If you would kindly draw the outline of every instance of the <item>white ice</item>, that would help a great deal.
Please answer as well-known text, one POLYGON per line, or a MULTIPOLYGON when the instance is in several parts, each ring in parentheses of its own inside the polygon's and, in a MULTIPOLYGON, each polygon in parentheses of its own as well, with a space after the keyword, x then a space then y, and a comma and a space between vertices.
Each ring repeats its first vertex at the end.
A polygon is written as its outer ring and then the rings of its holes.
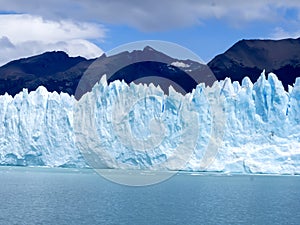
POLYGON ((0 96, 0 165, 86 167, 86 160, 90 166, 101 168, 158 169, 197 171, 214 171, 238 173, 300 174, 300 78, 297 78, 295 84, 286 92, 275 74, 269 73, 267 80, 264 72, 254 84, 245 76, 241 85, 228 79, 216 83, 210 88, 200 83, 193 92, 184 96, 175 92, 171 87, 169 96, 164 95, 159 87, 132 84, 128 85, 123 82, 116 81, 107 86, 104 77, 89 93, 85 94, 79 102, 67 94, 50 93, 43 86, 30 93, 25 89, 14 97, 7 94, 0 96))

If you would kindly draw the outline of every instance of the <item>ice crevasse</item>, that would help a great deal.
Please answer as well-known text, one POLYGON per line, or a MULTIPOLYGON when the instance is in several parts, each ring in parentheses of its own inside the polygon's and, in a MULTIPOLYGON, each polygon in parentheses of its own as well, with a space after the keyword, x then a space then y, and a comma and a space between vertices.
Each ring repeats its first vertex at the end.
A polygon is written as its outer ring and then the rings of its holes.
POLYGON ((217 82, 210 88, 201 83, 193 91, 184 96, 170 88, 169 95, 165 95, 159 87, 133 84, 128 85, 123 82, 115 81, 107 85, 105 77, 78 101, 74 97, 64 93, 48 92, 43 86, 30 93, 25 89, 14 97, 7 94, 0 96, 0 165, 40 166, 57 167, 85 167, 89 165, 93 167, 135 169, 163 169, 195 171, 212 171, 240 173, 300 174, 300 78, 296 79, 295 84, 286 92, 274 73, 267 76, 263 73, 254 84, 246 76, 240 84, 227 79, 217 82), (88 158, 91 152, 93 160, 88 158))

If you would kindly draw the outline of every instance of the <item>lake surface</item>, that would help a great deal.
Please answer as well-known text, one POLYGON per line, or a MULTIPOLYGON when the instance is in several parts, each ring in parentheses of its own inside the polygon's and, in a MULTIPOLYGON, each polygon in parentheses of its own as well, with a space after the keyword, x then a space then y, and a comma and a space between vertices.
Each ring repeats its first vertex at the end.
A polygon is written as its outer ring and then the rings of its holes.
POLYGON ((184 224, 188 225, 197 224, 212 225, 227 224, 256 224, 271 225, 279 224, 300 225, 300 176, 231 176, 199 175, 183 173, 176 175, 164 182, 154 185, 142 187, 133 187, 116 184, 102 178, 92 170, 57 169, 0 167, 0 224, 6 225, 15 224, 64 224, 68 225, 75 224, 114 224, 118 225, 127 224, 145 225, 150 224, 184 224))

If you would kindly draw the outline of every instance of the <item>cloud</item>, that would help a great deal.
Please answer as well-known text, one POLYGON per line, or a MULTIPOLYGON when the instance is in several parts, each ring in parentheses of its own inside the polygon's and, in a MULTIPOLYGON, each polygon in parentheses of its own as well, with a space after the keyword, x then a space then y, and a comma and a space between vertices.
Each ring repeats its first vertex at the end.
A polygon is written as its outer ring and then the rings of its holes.
POLYGON ((300 38, 300 30, 298 30, 288 31, 281 27, 276 27, 271 35, 270 39, 277 39, 294 38, 300 38))
POLYGON ((49 40, 56 41, 83 38, 93 39, 98 38, 104 38, 105 34, 105 29, 101 26, 96 24, 83 22, 74 22, 70 20, 59 20, 61 21, 46 20, 39 16, 35 16, 24 14, 9 14, 7 15, 0 15, 0 33, 4 34, 10 38, 14 42, 26 41, 33 40, 37 40, 42 41, 49 40))
POLYGON ((96 39, 100 41, 105 37, 106 30, 102 26, 95 23, 78 22, 74 22, 70 20, 52 21, 54 20, 46 20, 39 16, 35 16, 24 14, 19 15, 14 14, 10 15, 0 15, 0 46, 1 52, 0 61, 0 65, 2 65, 10 60, 42 53, 46 51, 57 50, 61 50, 66 52, 71 56, 76 56, 80 55, 89 58, 99 57, 103 52, 99 47, 92 43, 89 39, 96 39))
POLYGON ((255 21, 266 21, 275 22, 284 18, 286 10, 292 8, 296 10, 299 16, 300 6, 298 0, 290 0, 284 1, 274 0, 248 1, 226 0, 222 1, 218 0, 213 1, 209 0, 196 1, 192 0, 175 0, 171 1, 167 0, 161 0, 157 1, 149 0, 116 0, 112 1, 102 0, 87 0, 83 1, 73 0, 63 0, 41 1, 30 0, 24 1, 12 0, 8 1, 4 0, 0 0, 0 4, 3 10, 41 15, 45 18, 52 19, 62 19, 69 18, 77 20, 94 20, 114 24, 121 24, 131 26, 146 31, 152 31, 163 30, 200 24, 209 19, 219 19, 225 21, 234 26, 239 26, 245 23, 255 21))
POLYGON ((2 50, 10 49, 14 49, 15 47, 9 39, 5 36, 1 37, 0 38, 0 46, 2 50))
POLYGON ((299 33, 298 25, 300 21, 300 3, 296 0, 288 0, 284 1, 274 0, 248 1, 226 0, 204 0, 200 1, 190 0, 156 0, 116 0, 112 1, 102 0, 48 0, 44 1, 28 0, 24 1, 14 0, 0 0, 0 12, 9 14, 0 14, 0 45, 1 53, 0 64, 16 58, 28 56, 50 50, 64 50, 73 56, 80 55, 87 57, 95 57, 101 55, 102 51, 93 42, 98 43, 106 39, 107 29, 100 24, 113 24, 130 26, 146 32, 170 30, 183 27, 202 26, 209 20, 218 20, 235 27, 241 27, 248 23, 253 24, 263 22, 271 23, 272 27, 277 27, 272 34, 273 38, 297 37, 299 33))
POLYGON ((42 53, 48 51, 56 51, 60 50, 66 52, 69 56, 73 57, 80 56, 87 58, 92 58, 99 57, 103 52, 99 47, 92 43, 88 41, 80 39, 76 39, 68 41, 51 42, 33 41, 27 41, 14 44, 6 37, 2 37, 0 40, 0 47, 1 51, 0 58, 0 65, 3 65, 8 62, 12 60, 30 56, 42 53))

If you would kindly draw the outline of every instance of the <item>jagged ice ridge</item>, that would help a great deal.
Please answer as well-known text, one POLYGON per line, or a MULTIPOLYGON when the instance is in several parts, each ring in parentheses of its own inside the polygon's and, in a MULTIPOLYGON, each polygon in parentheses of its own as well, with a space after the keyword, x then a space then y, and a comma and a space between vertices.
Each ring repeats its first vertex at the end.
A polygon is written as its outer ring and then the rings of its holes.
MULTIPOLYGON (((207 87, 203 84, 199 84, 193 92, 183 96, 171 88, 169 96, 165 95, 159 87, 132 84, 128 85, 124 82, 116 81, 107 86, 105 78, 95 85, 91 92, 85 94, 79 102, 72 96, 64 93, 48 92, 43 86, 30 93, 25 89, 14 97, 7 94, 0 96, 0 165, 9 165, 61 167, 85 167, 88 154, 82 153, 84 147, 93 148, 108 149, 108 152, 99 153, 98 160, 103 167, 131 169, 181 169, 189 171, 214 171, 238 173, 300 174, 300 78, 297 78, 295 84, 286 92, 275 74, 270 73, 266 79, 264 72, 254 85, 246 76, 241 85, 228 79, 216 83, 211 87, 207 87), (222 141, 215 139, 219 150, 213 155, 213 159, 203 168, 203 158, 209 149, 215 117, 212 105, 208 99, 215 99, 218 109, 222 109, 222 141), (186 158, 183 151, 171 164, 165 164, 175 157, 172 152, 184 144, 194 147, 186 158), (176 137, 187 125, 196 132, 187 132, 180 137, 176 137), (190 121, 188 116, 191 111, 197 118, 197 127, 192 125, 195 121, 190 121), (149 126, 152 117, 162 120, 163 126, 155 122, 149 126), (127 118, 129 122, 124 123, 120 116, 126 113, 130 114, 127 118), (136 150, 141 143, 148 144, 143 151, 136 150), (95 126, 96 130, 86 130, 92 122, 95 126), (130 129, 130 135, 122 136, 125 129, 130 129), (134 142, 128 141, 128 137, 134 137, 134 142), (95 118, 94 122, 87 120, 87 118, 95 118), (160 131, 164 131, 166 135, 162 137, 160 131), (134 103, 132 99, 138 99, 134 103), (175 164, 180 161, 180 165, 175 164)), ((95 167, 94 162, 88 159, 89 163, 95 167)))

